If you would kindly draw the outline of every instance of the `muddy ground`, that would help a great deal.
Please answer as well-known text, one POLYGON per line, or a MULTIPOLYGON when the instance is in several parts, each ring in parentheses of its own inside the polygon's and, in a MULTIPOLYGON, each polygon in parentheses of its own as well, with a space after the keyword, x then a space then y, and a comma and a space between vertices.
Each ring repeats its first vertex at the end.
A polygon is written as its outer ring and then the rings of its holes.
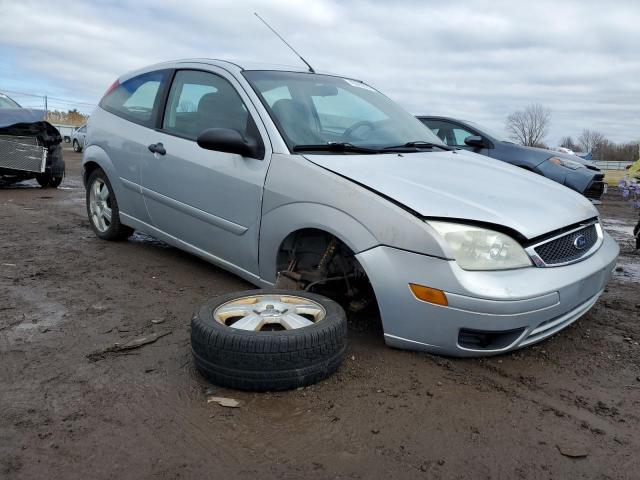
POLYGON ((94 237, 85 217, 79 155, 67 150, 68 176, 59 190, 41 189, 30 183, 0 190, 0 479, 349 478, 640 479, 640 256, 632 251, 631 226, 637 214, 612 190, 600 211, 623 248, 622 267, 592 312, 548 341, 512 354, 486 359, 458 360, 385 348, 379 329, 351 326, 349 358, 335 376, 319 384, 291 392, 258 394, 218 389, 217 394, 239 399, 241 408, 229 409, 205 402, 210 385, 194 371, 189 344, 189 320, 196 306, 210 296, 250 287, 244 281, 196 258, 140 234, 125 243, 103 242, 94 237), (152 332, 169 333, 154 343, 122 354, 91 355, 97 351, 152 332))

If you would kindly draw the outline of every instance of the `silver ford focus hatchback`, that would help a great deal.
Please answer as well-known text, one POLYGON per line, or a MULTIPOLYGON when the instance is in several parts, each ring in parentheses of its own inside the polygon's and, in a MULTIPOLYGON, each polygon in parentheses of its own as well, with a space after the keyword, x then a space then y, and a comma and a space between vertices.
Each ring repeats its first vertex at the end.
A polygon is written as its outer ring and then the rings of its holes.
POLYGON ((199 256, 259 286, 314 291, 338 298, 352 311, 379 309, 387 345, 455 356, 485 355, 508 351, 540 341, 574 322, 594 305, 610 277, 620 249, 600 225, 597 210, 580 194, 531 172, 492 159, 446 146, 425 126, 378 91, 359 80, 289 68, 243 65, 210 59, 193 59, 159 64, 122 76, 111 86, 90 118, 83 160, 89 220, 96 234, 103 239, 124 239, 136 229, 199 256))

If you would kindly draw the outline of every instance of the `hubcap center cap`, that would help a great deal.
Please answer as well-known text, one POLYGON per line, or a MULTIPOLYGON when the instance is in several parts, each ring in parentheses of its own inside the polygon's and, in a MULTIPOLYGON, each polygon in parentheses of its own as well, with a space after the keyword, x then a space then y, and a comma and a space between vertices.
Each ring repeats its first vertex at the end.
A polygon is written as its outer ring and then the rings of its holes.
POLYGON ((284 310, 277 309, 273 304, 267 304, 261 312, 258 313, 263 317, 267 317, 270 318, 279 317, 284 313, 286 312, 286 309, 284 310))

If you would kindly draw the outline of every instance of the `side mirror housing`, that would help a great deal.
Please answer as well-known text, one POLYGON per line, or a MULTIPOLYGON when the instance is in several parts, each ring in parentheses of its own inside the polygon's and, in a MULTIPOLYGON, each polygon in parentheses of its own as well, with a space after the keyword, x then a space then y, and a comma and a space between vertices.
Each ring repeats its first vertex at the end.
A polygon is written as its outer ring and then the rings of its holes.
POLYGON ((204 131, 197 137, 197 144, 204 149, 229 153, 236 154, 246 157, 259 159, 263 159, 264 154, 264 150, 255 140, 247 139, 237 130, 224 128, 212 128, 204 131))
POLYGON ((478 148, 483 148, 487 146, 487 144, 485 140, 480 136, 476 135, 472 136, 470 136, 466 137, 464 141, 466 145, 471 147, 478 148))

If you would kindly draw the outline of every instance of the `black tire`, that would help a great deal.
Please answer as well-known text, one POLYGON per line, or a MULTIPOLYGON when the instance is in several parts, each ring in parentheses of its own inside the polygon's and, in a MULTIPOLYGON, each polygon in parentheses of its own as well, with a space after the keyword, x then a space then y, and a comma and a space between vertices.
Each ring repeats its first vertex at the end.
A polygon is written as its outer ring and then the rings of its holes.
POLYGON ((191 327, 191 345, 197 369, 213 383, 235 389, 255 391, 271 391, 292 389, 321 381, 336 371, 344 359, 347 348, 347 323, 345 311, 335 302, 322 296, 301 291, 265 289, 231 293, 214 298, 204 304, 192 318, 191 327), (277 331, 253 331, 234 329, 215 320, 213 314, 217 307, 237 298, 257 294, 272 294, 291 295, 310 299, 322 305, 326 312, 326 317, 312 325, 297 329, 277 331))
POLYGON ((51 181, 51 177, 50 173, 46 172, 48 173, 40 173, 36 174, 36 180, 39 185, 43 188, 45 188, 49 187, 51 181))
POLYGON ((98 168, 89 175, 86 185, 86 203, 87 213, 91 227, 96 235, 103 240, 117 241, 126 239, 132 235, 134 231, 132 228, 122 224, 120 220, 118 204, 113 188, 105 172, 102 169, 98 168), (104 182, 109 190, 109 194, 108 205, 112 212, 111 221, 106 231, 100 231, 94 222, 90 209, 90 192, 93 185, 98 180, 104 182))
POLYGON ((74 139, 73 142, 73 149, 74 151, 79 153, 82 152, 82 148, 81 148, 77 139, 74 139))
POLYGON ((63 177, 51 177, 49 182, 49 186, 53 188, 55 188, 59 187, 63 179, 63 177))

